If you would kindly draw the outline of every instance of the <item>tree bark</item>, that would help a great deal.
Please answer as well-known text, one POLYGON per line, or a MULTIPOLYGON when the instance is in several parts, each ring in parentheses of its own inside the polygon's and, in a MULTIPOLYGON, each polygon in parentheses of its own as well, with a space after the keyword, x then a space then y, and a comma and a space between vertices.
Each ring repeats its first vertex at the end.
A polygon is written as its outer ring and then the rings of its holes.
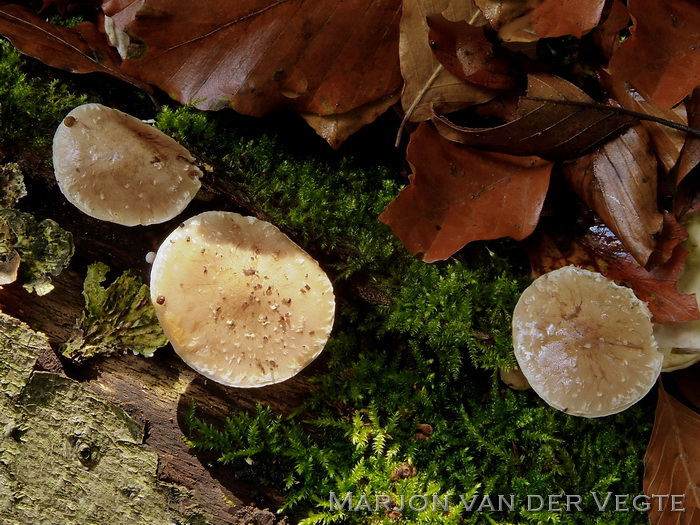
MULTIPOLYGON (((278 492, 239 481, 234 469, 217 464, 215 457, 191 451, 184 440, 184 417, 194 401, 199 415, 215 421, 241 410, 254 410, 257 403, 268 404, 276 413, 287 414, 303 400, 312 387, 307 378, 324 365, 322 358, 298 376, 278 385, 254 389, 240 389, 225 387, 207 380, 187 367, 168 346, 149 359, 134 354, 94 359, 79 367, 58 357, 55 351, 57 345, 67 340, 83 306, 82 287, 86 266, 96 261, 103 261, 116 271, 130 269, 147 280, 149 266, 145 261, 146 253, 157 249, 160 242, 182 219, 146 228, 128 228, 91 219, 66 203, 44 163, 30 163, 27 159, 23 162, 29 194, 20 204, 20 209, 33 213, 37 219, 51 218, 73 234, 77 251, 70 266, 53 280, 56 289, 44 296, 29 294, 18 283, 0 289, 0 309, 45 334, 50 342, 37 352, 35 369, 45 371, 35 374, 32 381, 70 394, 61 394, 47 401, 54 408, 61 407, 72 413, 84 413, 88 407, 74 399, 77 391, 91 403, 118 404, 143 430, 131 437, 128 446, 143 447, 153 453, 145 476, 156 476, 159 482, 175 488, 179 508, 196 508, 213 524, 248 523, 280 523, 277 515, 262 509, 275 509, 283 500, 278 492)), ((208 183, 208 194, 213 200, 194 202, 185 213, 190 216, 204 209, 234 209, 260 217, 265 217, 247 203, 233 183, 212 178, 208 183)), ((111 506, 109 492, 94 491, 90 477, 63 478, 68 491, 82 495, 78 502, 80 509, 107 509, 111 506)), ((39 451, 53 445, 36 437, 46 430, 42 418, 54 419, 52 439, 63 440, 72 416, 62 419, 36 411, 27 424, 39 451)), ((105 426, 101 420, 89 427, 108 440, 114 438, 115 426, 105 426)), ((43 462, 24 466, 38 475, 46 468, 43 462)), ((29 400, 38 392, 29 389, 24 397, 29 400)), ((116 522, 99 513, 101 523, 116 522)), ((40 516, 33 523, 50 523, 40 516)), ((120 455, 123 451, 115 449, 113 454, 120 455)))

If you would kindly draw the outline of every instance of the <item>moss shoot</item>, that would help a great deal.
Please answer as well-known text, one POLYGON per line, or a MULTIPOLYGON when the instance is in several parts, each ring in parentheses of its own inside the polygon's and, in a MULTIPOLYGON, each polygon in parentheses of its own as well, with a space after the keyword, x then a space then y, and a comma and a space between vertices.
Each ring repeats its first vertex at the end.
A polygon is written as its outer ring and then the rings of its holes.
MULTIPOLYGON (((190 107, 165 107, 155 116, 157 127, 177 139, 205 163, 241 197, 288 232, 329 270, 340 300, 334 333, 326 348, 327 368, 312 379, 316 387, 291 416, 283 418, 262 406, 254 413, 233 414, 221 428, 199 419, 193 407, 188 419, 190 445, 219 454, 220 461, 246 473, 250 482, 281 488, 287 497, 281 509, 307 524, 382 523, 451 524, 455 523, 642 524, 648 520, 643 512, 598 511, 592 495, 641 493, 642 460, 654 413, 649 399, 620 414, 598 420, 569 417, 547 406, 532 391, 514 392, 497 380, 499 366, 514 366, 510 336, 511 312, 529 277, 514 242, 475 243, 447 262, 426 265, 410 256, 377 217, 406 182, 395 163, 297 151, 286 147, 275 131, 251 131, 240 125, 241 119, 228 112, 202 113, 190 107), (565 495, 581 495, 581 512, 532 511, 527 508, 527 495, 565 495), (406 502, 413 495, 451 499, 448 510, 431 506, 423 511, 395 507, 404 495, 406 502), (331 491, 342 501, 348 493, 369 498, 371 508, 331 508, 331 491), (375 496, 389 495, 392 509, 375 509, 375 496), (514 498, 513 508, 495 508, 498 494, 514 498), (493 497, 493 506, 477 504, 469 511, 470 497, 493 497)), ((0 76, 4 141, 28 140, 32 144, 50 140, 45 128, 83 99, 56 83, 40 83, 23 75, 21 58, 3 43, 0 76), (21 123, 31 114, 41 125, 21 123)))

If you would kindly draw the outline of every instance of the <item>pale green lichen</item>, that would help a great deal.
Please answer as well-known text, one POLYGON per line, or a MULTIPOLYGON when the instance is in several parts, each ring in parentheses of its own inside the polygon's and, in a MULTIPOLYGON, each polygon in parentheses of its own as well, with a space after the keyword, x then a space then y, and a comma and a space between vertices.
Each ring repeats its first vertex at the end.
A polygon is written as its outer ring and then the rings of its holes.
POLYGON ((1 208, 0 213, 0 259, 4 262, 10 258, 15 250, 19 254, 20 260, 19 278, 26 290, 30 292, 35 292, 39 295, 44 295, 52 290, 51 276, 56 276, 67 266, 74 252, 72 234, 64 230, 54 221, 50 219, 45 219, 40 222, 35 219, 33 215, 10 208, 1 208))
POLYGON ((85 299, 85 307, 69 340, 60 347, 62 354, 77 362, 99 355, 106 355, 131 351, 150 358, 156 350, 168 342, 159 324, 153 307, 151 303, 149 289, 140 279, 127 270, 106 288, 102 286, 110 267, 101 262, 89 266, 84 284, 83 295, 85 299))
POLYGON ((27 195, 26 188, 24 182, 24 178, 19 166, 17 163, 6 163, 0 167, 0 207, 11 208, 15 206, 20 199, 27 195))
POLYGON ((51 351, 46 335, 32 330, 25 324, 5 314, 0 314, 0 458, 0 520, 3 525, 49 524, 143 523, 163 525, 207 524, 207 520, 199 508, 184 505, 180 496, 187 495, 186 489, 159 481, 157 454, 144 445, 145 428, 122 409, 91 394, 76 381, 57 374, 33 371, 38 355, 51 351))

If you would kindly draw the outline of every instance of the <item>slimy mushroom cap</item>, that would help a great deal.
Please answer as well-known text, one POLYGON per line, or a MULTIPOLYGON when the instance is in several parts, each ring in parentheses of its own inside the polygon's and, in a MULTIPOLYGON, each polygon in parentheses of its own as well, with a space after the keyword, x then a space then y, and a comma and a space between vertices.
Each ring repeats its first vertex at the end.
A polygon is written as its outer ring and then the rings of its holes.
POLYGON ((284 381, 299 372, 319 355, 329 338, 334 319, 335 303, 331 283, 317 262, 272 224, 234 213, 210 211, 191 218, 170 234, 158 249, 151 272, 151 297, 160 322, 174 349, 187 364, 210 379, 230 386, 257 387, 284 381))
POLYGON ((602 275, 568 265, 539 277, 523 293, 516 306, 513 317, 513 341, 516 358, 520 367, 533 389, 550 405, 569 414, 592 418, 604 416, 620 412, 638 401, 650 390, 660 373, 664 356, 657 350, 652 331, 651 315, 645 303, 638 299, 630 289, 617 285, 602 275))
POLYGON ((136 118, 114 109, 92 103, 74 108, 64 119, 56 131, 53 142, 53 159, 55 174, 59 187, 68 200, 86 214, 99 219, 128 226, 161 223, 179 215, 194 197, 201 185, 199 179, 202 175, 189 152, 172 138, 136 118))

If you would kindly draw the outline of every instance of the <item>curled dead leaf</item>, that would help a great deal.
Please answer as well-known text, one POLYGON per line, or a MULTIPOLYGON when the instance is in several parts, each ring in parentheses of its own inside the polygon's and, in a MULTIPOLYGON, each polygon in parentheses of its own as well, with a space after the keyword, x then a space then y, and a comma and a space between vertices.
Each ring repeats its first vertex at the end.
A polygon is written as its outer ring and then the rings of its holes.
MULTIPOLYGON (((688 125, 688 121, 685 108, 682 104, 672 109, 665 109, 653 102, 649 96, 636 90, 628 83, 614 78, 604 74, 601 79, 603 84, 608 88, 614 98, 626 109, 682 125, 688 125)), ((681 130, 672 128, 661 123, 648 120, 640 120, 641 124, 648 133, 655 153, 664 172, 669 173, 677 163, 681 150, 686 139, 686 133, 681 130)))
POLYGON ((474 84, 489 88, 506 90, 516 87, 516 82, 514 76, 515 71, 511 64, 485 36, 483 27, 475 27, 464 21, 453 22, 448 20, 441 14, 427 16, 430 42, 433 52, 443 66, 452 74, 474 84))
POLYGON ((602 220, 615 234, 629 252, 642 266, 646 265, 655 245, 654 235, 661 231, 664 216, 657 211, 657 162, 651 150, 648 136, 642 127, 636 126, 629 129, 615 139, 609 141, 593 152, 564 167, 563 173, 578 195, 602 220), (633 215, 629 210, 636 210, 633 215))
POLYGON ((50 66, 75 73, 103 73, 119 79, 146 91, 152 91, 147 83, 120 70, 122 60, 118 53, 108 45, 105 37, 94 24, 86 22, 70 27, 65 27, 53 25, 25 7, 0 1, 0 34, 6 37, 23 53, 39 60, 50 66))
POLYGON ((522 240, 533 231, 537 223, 546 193, 553 164, 536 157, 522 157, 497 153, 484 152, 452 143, 442 138, 429 123, 422 123, 412 135, 407 152, 407 158, 413 169, 410 182, 380 216, 380 220, 389 225, 407 249, 427 263, 447 259, 469 242, 508 236, 522 240))
POLYGON ((700 415, 673 398, 660 383, 654 426, 650 442, 645 457, 644 492, 650 499, 649 517, 652 525, 660 525, 673 523, 679 525, 691 525, 700 521, 700 415), (670 495, 683 495, 675 506, 670 495), (679 512, 679 507, 683 508, 684 512, 679 512), (666 494, 666 498, 657 496, 666 494))
POLYGON ((522 98, 518 107, 519 117, 505 124, 491 128, 469 128, 457 126, 445 117, 434 115, 433 121, 441 135, 451 141, 478 148, 517 155, 537 155, 550 160, 562 160, 578 157, 612 137, 634 121, 633 117, 615 112, 612 108, 594 103, 590 97, 568 81, 551 74, 529 74, 527 97, 522 98))
POLYGON ((404 88, 401 99, 402 106, 410 122, 421 122, 431 118, 431 104, 446 113, 490 100, 497 95, 500 91, 465 82, 444 68, 434 55, 429 42, 428 34, 429 30, 426 20, 427 16, 436 13, 442 13, 447 20, 472 20, 479 16, 480 12, 471 1, 449 0, 404 0, 400 28, 400 43, 399 48, 401 71, 404 81, 404 88))

